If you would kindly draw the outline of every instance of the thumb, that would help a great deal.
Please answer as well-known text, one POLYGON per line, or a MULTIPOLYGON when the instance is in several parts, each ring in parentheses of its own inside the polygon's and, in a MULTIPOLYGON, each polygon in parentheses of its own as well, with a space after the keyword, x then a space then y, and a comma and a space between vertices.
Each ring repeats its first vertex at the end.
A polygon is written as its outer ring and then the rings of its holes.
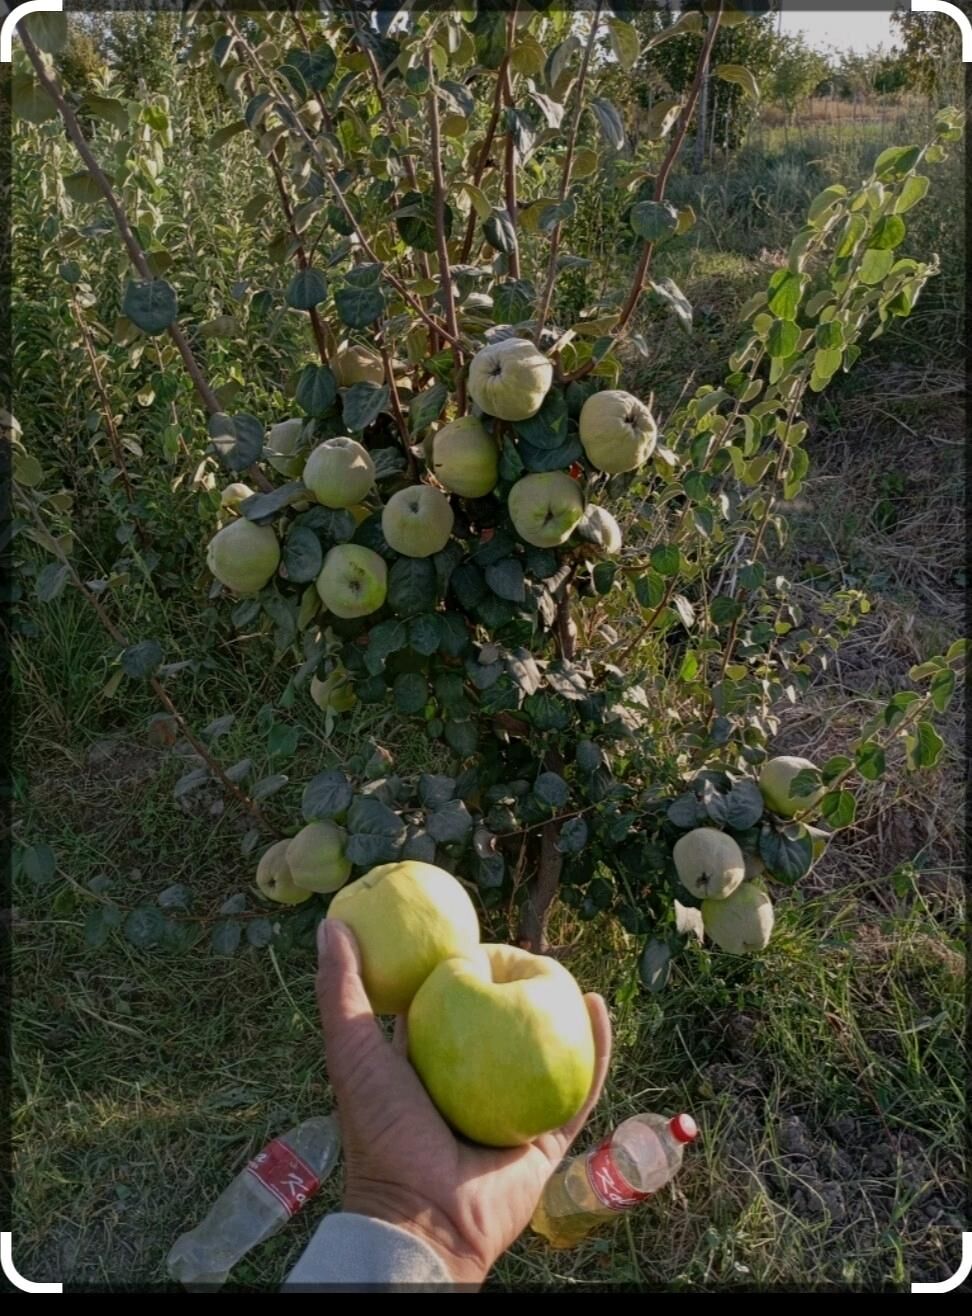
POLYGON ((370 1055, 385 1047, 384 1039, 369 1002, 361 976, 360 954, 353 934, 348 926, 328 917, 319 924, 317 938, 318 951, 317 998, 325 1044, 328 1074, 339 1100, 350 1085, 356 1072, 360 1074, 370 1055))

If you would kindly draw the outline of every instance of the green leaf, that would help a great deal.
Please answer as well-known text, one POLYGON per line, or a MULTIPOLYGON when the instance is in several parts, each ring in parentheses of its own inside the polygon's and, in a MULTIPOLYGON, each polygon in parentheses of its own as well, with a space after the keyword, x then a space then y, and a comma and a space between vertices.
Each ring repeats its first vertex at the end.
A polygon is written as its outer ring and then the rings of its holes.
POLYGON ((239 947, 242 936, 242 925, 234 920, 223 920, 213 926, 211 936, 211 948, 213 953, 224 956, 232 956, 239 947))
POLYGON ((759 99, 759 85, 753 73, 746 67, 736 64, 719 64, 714 67, 712 71, 714 75, 726 81, 740 86, 746 96, 755 101, 759 99))
POLYGON ((632 23, 613 18, 608 20, 609 37, 612 50, 624 73, 630 73, 640 56, 640 37, 637 29, 632 23))
POLYGON ((838 755, 827 760, 820 771, 821 779, 824 784, 828 785, 852 766, 853 761, 846 756, 838 755))
MULTIPOLYGON (((435 218, 435 206, 433 196, 424 196, 416 191, 410 191, 403 196, 402 201, 394 216, 396 225, 403 240, 407 245, 421 251, 431 253, 436 251, 437 245, 435 218)), ((453 222, 453 211, 447 204, 445 208, 445 229, 447 238, 451 235, 453 222)))
POLYGON ((337 385, 333 373, 326 365, 308 364, 302 370, 298 380, 296 391, 296 402, 310 416, 318 418, 326 414, 335 403, 337 396, 337 385))
POLYGON ((309 781, 304 789, 301 808, 304 819, 308 822, 318 820, 330 820, 343 817, 351 805, 353 798, 353 789, 345 775, 337 770, 329 770, 318 774, 309 781))
POLYGON ((412 617, 408 624, 408 646, 415 652, 425 656, 430 656, 438 650, 442 636, 442 626, 440 616, 435 613, 429 612, 412 617))
POLYGON ((820 809, 823 817, 834 831, 852 825, 856 815, 856 803, 854 795, 850 791, 844 790, 826 792, 820 802, 820 809))
POLYGON ((896 214, 882 216, 875 227, 868 244, 869 249, 890 250, 900 245, 906 235, 906 227, 904 221, 896 214))
POLYGON ((678 223, 678 212, 670 203, 645 200, 632 205, 629 217, 629 223, 635 235, 646 241, 656 242, 674 233, 678 223))
POLYGON ((594 97, 590 103, 590 107, 596 118, 603 138, 608 145, 617 151, 622 150, 625 144, 625 133, 622 119, 618 111, 612 102, 604 98, 594 97))
POLYGON ((485 577, 487 585, 498 597, 514 603, 522 603, 526 599, 523 566, 517 558, 510 557, 488 565, 485 570, 485 577))
POLYGON ((435 566, 429 559, 399 557, 391 566, 388 581, 388 602, 392 610, 399 615, 406 617, 428 612, 435 604, 437 589, 435 566))
POLYGON ((864 745, 859 745, 854 754, 854 760, 856 768, 867 782, 874 782, 884 775, 885 760, 884 751, 875 741, 864 741, 864 745))
POLYGON ((413 397, 409 403, 409 426, 412 433, 419 433, 440 417, 448 399, 448 390, 443 383, 438 382, 413 397))
MULTIPOLYGON (((104 201, 104 195, 100 185, 93 176, 86 170, 80 170, 63 177, 64 189, 71 200, 84 205, 96 205, 104 201)), ((110 175, 105 175, 110 183, 114 182, 110 175)))
POLYGON ((786 358, 793 355, 797 348, 800 332, 799 326, 792 320, 775 319, 770 327, 767 339, 767 347, 772 358, 786 358))
POLYGON ((323 550, 318 536, 308 527, 301 525, 293 525, 284 542, 282 550, 282 576, 294 583, 308 583, 315 580, 320 573, 323 562, 323 550))
POLYGON ((260 421, 246 413, 234 416, 219 413, 209 416, 208 427, 212 448, 226 467, 232 471, 244 470, 258 460, 263 450, 264 428, 260 421))
POLYGON ((288 286, 286 294, 287 305, 298 310, 309 311, 327 299, 327 284, 324 275, 312 266, 296 272, 288 286))
POLYGON ((346 846, 346 856, 356 865, 370 867, 381 862, 392 862, 397 859, 406 835, 406 826, 400 817, 387 806, 373 797, 358 795, 354 800, 348 813, 346 827, 350 834, 346 846))
POLYGON ((175 323, 179 311, 174 288, 164 279, 147 280, 128 280, 122 304, 122 313, 140 329, 151 337, 162 333, 175 323))
POLYGON ((25 72, 13 75, 11 82, 11 91, 13 111, 16 117, 30 123, 39 124, 59 118, 59 113, 54 103, 30 73, 25 72))
MULTIPOLYGON (((34 13, 18 21, 24 24, 30 36, 40 50, 52 54, 56 54, 64 50, 68 43, 69 34, 66 15, 62 12, 50 12, 48 13, 34 13)), ((14 13, 17 7, 12 5, 14 13)))
POLYGON ((793 884, 809 872, 813 862, 813 846, 811 834, 803 824, 792 823, 779 830, 765 826, 760 834, 759 853, 769 873, 783 883, 793 884))
POLYGON ((385 298, 379 287, 365 287, 347 286, 336 291, 334 299, 336 308, 343 323, 353 328, 364 328, 380 318, 385 310, 385 298))
POLYGON ((737 832, 755 826, 764 813, 764 804, 762 795, 756 782, 746 779, 735 783, 725 797, 725 824, 737 832))
POLYGON ((589 827, 587 822, 583 817, 577 816, 566 820, 561 827, 557 842, 557 850, 563 854, 576 854, 581 852, 587 844, 589 833, 589 827))
POLYGON ((462 758, 467 758, 475 753, 478 745, 478 732, 474 723, 470 720, 447 721, 444 730, 444 737, 447 743, 454 752, 462 758))
POLYGON ((657 938, 652 938, 647 944, 640 958, 638 969, 640 981, 652 994, 657 994, 664 990, 669 980, 671 971, 671 951, 668 945, 657 938))
POLYGON ((396 677, 392 687, 392 696, 397 710, 404 715, 414 715, 422 712, 428 702, 430 695, 428 682, 420 672, 403 672, 396 677))
POLYGON ((131 911, 125 920, 124 927, 124 935, 128 941, 140 949, 148 949, 158 945, 165 931, 166 919, 159 909, 151 906, 141 906, 131 911))
POLYGON ((692 305, 680 288, 671 278, 663 277, 656 280, 649 280, 648 285, 654 295, 664 302, 672 311, 675 315, 681 328, 687 333, 691 332, 693 325, 693 310, 692 305))
POLYGON ((337 65, 337 59, 332 49, 324 43, 319 43, 309 51, 302 48, 293 48, 288 50, 281 72, 299 94, 306 97, 309 91, 323 91, 331 80, 337 65))
POLYGON ((428 815, 426 823, 427 832, 438 844, 447 845, 461 844, 467 839, 473 828, 473 820, 463 800, 454 799, 447 802, 428 815))
POLYGON ((494 207, 489 217, 484 221, 482 226, 484 235, 488 243, 497 250, 505 254, 511 254, 517 250, 517 239, 515 226, 507 210, 501 207, 494 207))
POLYGON ((915 146, 888 148, 880 153, 874 165, 874 173, 877 178, 883 181, 891 181, 902 178, 917 164, 921 154, 920 148, 915 146))
POLYGON ((536 290, 533 283, 524 279, 514 280, 510 279, 495 285, 493 289, 493 314, 494 322, 511 324, 524 320, 529 316, 537 298, 536 290))
POLYGON ((559 450, 568 440, 568 410, 565 394, 561 389, 552 388, 547 393, 540 408, 532 417, 515 423, 514 427, 521 438, 534 447, 548 451, 559 450))
POLYGON ((719 627, 727 625, 736 620, 742 613, 742 604, 730 596, 720 595, 713 599, 710 606, 710 615, 714 624, 719 627))
POLYGON ((893 251, 881 249, 867 249, 860 264, 859 275, 861 282, 867 285, 875 285, 881 283, 889 273, 894 260, 893 251))
POLYGON ((786 270, 779 270, 771 277, 768 288, 768 310, 781 320, 795 321, 806 281, 805 276, 786 270))
POLYGON ((905 738, 907 762, 909 770, 919 770, 935 767, 944 749, 944 741, 930 721, 925 720, 918 723, 915 732, 906 734, 905 738))
POLYGON ((893 209, 895 214, 904 213, 920 202, 926 194, 931 181, 925 176, 919 175, 912 175, 905 180, 899 194, 894 203, 893 209))
POLYGON ((120 665, 128 676, 134 679, 146 679, 152 676, 163 661, 164 655, 162 648, 157 641, 150 639, 131 645, 124 649, 120 656, 120 665))
POLYGON ((248 921, 246 927, 246 939, 249 945, 259 949, 270 945, 273 939, 273 927, 271 922, 266 918, 261 917, 248 921))
MULTIPOLYGON (((679 548, 675 545, 659 545, 652 549, 650 556, 652 568, 661 576, 673 576, 678 573, 681 559, 679 548)), ((647 606, 655 607, 660 601, 660 597, 652 601, 641 601, 647 606)))
POLYGON ((36 886, 45 886, 54 879, 56 872, 56 857, 51 847, 44 843, 21 849, 19 856, 20 868, 24 875, 36 886))
POLYGON ((361 433, 374 422, 387 405, 389 397, 388 385, 377 386, 368 382, 361 382, 344 391, 342 399, 342 416, 349 433, 361 433))
POLYGON ((84 942, 87 947, 97 949, 104 945, 111 931, 120 927, 122 920, 122 911, 113 905, 101 905, 89 910, 85 918, 84 927, 84 942))
POLYGON ((368 637, 368 646, 365 652, 365 666, 371 675, 377 675, 384 671, 387 659, 392 654, 404 649, 408 642, 408 633, 404 622, 392 619, 380 623, 371 630, 368 637))
POLYGON ((569 798, 569 788, 565 779, 555 772, 547 771, 539 775, 534 786, 534 793, 549 809, 558 810, 564 808, 569 798))
POLYGON ((82 102, 80 111, 82 115, 101 119, 110 123, 120 132, 126 132, 129 127, 129 119, 127 107, 119 99, 93 94, 87 94, 82 102))
POLYGON ((69 565, 55 562, 46 565, 38 574, 35 584, 35 595, 40 603, 50 603, 60 596, 71 577, 71 570, 69 565))
POLYGON ((932 678, 930 685, 930 693, 934 707, 939 712, 944 712, 948 706, 953 695, 956 683, 956 673, 950 669, 945 669, 936 673, 932 678))

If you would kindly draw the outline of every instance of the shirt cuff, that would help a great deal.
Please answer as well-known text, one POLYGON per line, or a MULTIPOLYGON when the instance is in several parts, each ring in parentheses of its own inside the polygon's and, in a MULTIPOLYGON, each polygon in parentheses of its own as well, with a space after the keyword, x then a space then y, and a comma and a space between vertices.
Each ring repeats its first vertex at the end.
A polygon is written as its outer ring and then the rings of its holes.
POLYGON ((283 1284, 283 1291, 315 1291, 328 1289, 370 1291, 415 1291, 456 1288, 441 1259, 433 1249, 408 1231, 373 1218, 352 1213, 338 1213, 327 1216, 318 1227, 301 1257, 283 1284))

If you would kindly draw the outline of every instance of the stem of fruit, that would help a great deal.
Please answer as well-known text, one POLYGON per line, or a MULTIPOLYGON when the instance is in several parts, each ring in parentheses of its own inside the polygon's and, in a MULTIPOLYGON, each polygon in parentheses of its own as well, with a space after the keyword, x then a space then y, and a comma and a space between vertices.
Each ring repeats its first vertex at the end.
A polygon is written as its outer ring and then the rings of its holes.
MULTIPOLYGON (((710 14, 707 30, 688 97, 657 175, 654 190, 654 201, 663 202, 670 173, 682 149, 689 125, 695 110, 713 46, 720 26, 723 9, 722 0, 719 0, 717 9, 710 14)), ((655 243, 649 239, 644 244, 631 284, 617 323, 611 332, 612 348, 624 334, 641 297, 653 254, 655 243)), ((593 357, 567 377, 569 382, 586 376, 595 367, 593 357)))
MULTIPOLYGON (((22 43, 41 84, 56 106, 69 136, 84 164, 106 200, 132 264, 143 279, 152 280, 154 276, 129 224, 125 214, 110 182, 93 154, 77 119, 28 32, 22 26, 18 30, 22 43)), ((175 345, 204 407, 210 415, 220 414, 222 409, 214 392, 205 377, 181 329, 173 323, 167 331, 175 345)), ((251 477, 265 492, 273 487, 260 469, 254 465, 249 471, 251 477)))
MULTIPOLYGON (((574 102, 558 196, 558 205, 563 204, 569 191, 578 131, 584 106, 583 96, 590 62, 600 22, 602 3, 598 0, 591 19, 591 26, 582 61, 577 83, 573 92, 574 102)), ((552 299, 557 270, 557 261, 563 225, 562 221, 558 220, 551 234, 547 275, 536 322, 535 341, 539 345, 552 299)))
POLYGON ((459 344, 459 332, 454 289, 450 271, 450 260, 445 225, 445 189, 442 165, 442 153, 439 108, 431 51, 427 51, 425 64, 429 78, 428 103, 436 242, 439 266, 439 274, 446 324, 454 343, 454 375, 456 383, 457 410, 459 415, 464 414, 466 408, 462 353, 459 344))

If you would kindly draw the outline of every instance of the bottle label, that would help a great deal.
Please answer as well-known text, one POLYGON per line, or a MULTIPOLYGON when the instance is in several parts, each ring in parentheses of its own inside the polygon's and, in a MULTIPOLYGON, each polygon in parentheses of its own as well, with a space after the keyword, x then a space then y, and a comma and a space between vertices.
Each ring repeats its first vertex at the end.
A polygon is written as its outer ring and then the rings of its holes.
POLYGON ((320 1181, 311 1168, 292 1150, 279 1140, 275 1140, 260 1152, 246 1167, 247 1172, 259 1181, 278 1201, 290 1216, 298 1212, 320 1186, 320 1181))
POLYGON ((611 1138, 609 1134, 588 1156, 586 1162, 587 1176, 591 1188, 600 1203, 609 1210, 620 1211, 637 1204, 652 1196, 631 1186, 621 1173, 611 1153, 611 1138))

